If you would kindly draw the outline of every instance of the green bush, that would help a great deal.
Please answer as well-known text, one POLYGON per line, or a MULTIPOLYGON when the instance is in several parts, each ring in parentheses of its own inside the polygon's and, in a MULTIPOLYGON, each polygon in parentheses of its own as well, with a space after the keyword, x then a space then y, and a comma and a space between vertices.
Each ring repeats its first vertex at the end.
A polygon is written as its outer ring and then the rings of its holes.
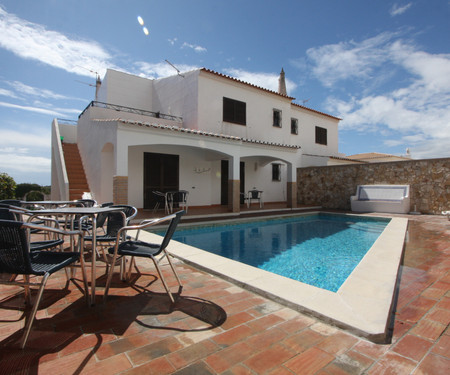
POLYGON ((37 184, 29 183, 21 183, 16 185, 15 196, 20 199, 24 198, 29 192, 34 191, 41 191, 41 186, 37 184))
POLYGON ((11 199, 15 198, 15 194, 16 184, 13 178, 8 175, 8 174, 4 173, 0 173, 0 199, 11 199))
POLYGON ((43 201, 44 199, 44 195, 42 192, 38 191, 31 191, 26 194, 26 201, 43 201))

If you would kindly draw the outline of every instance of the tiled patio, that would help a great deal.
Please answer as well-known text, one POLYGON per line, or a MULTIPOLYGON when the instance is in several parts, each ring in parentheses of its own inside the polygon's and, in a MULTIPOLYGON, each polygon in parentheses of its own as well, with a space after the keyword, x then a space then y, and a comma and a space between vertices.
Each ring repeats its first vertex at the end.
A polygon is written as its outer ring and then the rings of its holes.
MULTIPOLYGON (((103 305, 100 287, 96 306, 88 308, 83 297, 80 279, 63 290, 66 281, 64 271, 50 278, 25 350, 18 349, 17 344, 21 336, 23 294, 13 287, 0 286, 0 374, 87 374, 91 373, 120 374, 261 374, 443 374, 450 373, 450 272, 450 222, 442 216, 410 216, 409 231, 403 263, 391 343, 383 345, 375 344, 256 295, 230 283, 178 262, 177 266, 185 288, 173 307, 159 282, 151 275, 134 275, 136 284, 128 285, 114 279, 108 302, 103 305)), ((153 272, 152 264, 139 262, 141 272, 153 272)), ((105 277, 98 279, 98 287, 104 285, 105 277)), ((173 279, 168 272, 168 281, 173 279)))

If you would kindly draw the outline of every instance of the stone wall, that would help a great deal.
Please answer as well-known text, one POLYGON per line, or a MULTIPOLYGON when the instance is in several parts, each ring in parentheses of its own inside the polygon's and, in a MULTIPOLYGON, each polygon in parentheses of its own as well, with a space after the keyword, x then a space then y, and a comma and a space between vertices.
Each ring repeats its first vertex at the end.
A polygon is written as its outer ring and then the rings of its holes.
POLYGON ((355 195, 357 185, 370 184, 410 184, 411 210, 429 214, 439 214, 444 210, 450 210, 450 158, 440 159, 413 160, 382 163, 358 164, 332 166, 299 168, 297 172, 297 199, 299 205, 319 205, 325 208, 334 209, 350 210, 350 196, 355 195))

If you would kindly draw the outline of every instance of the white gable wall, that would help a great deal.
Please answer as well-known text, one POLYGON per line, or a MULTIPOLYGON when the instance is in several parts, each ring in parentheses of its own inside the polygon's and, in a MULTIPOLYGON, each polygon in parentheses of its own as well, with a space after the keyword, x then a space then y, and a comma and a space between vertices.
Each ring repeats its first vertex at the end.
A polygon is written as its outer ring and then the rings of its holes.
POLYGON ((152 105, 153 89, 152 80, 125 73, 114 70, 108 69, 107 72, 98 92, 98 101, 113 104, 144 110, 152 111, 152 105))

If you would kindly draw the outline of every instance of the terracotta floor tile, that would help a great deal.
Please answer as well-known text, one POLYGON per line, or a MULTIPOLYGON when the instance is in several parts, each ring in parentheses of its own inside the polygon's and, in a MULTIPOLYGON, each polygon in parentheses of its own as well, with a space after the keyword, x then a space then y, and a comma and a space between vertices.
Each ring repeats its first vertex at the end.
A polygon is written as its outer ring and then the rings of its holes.
POLYGON ((441 309, 435 308, 430 311, 428 315, 426 315, 426 319, 428 319, 433 321, 438 322, 444 325, 448 325, 450 322, 450 311, 448 310, 441 309))
POLYGON ((238 342, 250 336, 252 333, 251 329, 247 325, 242 325, 237 327, 220 334, 212 338, 217 344, 224 346, 229 346, 238 342))
POLYGON ((330 354, 337 356, 345 352, 356 344, 359 340, 353 336, 348 334, 344 332, 339 332, 328 337, 327 337, 316 346, 317 348, 322 350, 330 354))
POLYGON ((280 317, 274 314, 270 314, 258 319, 252 321, 247 323, 247 326, 251 328, 253 332, 258 332, 266 330, 268 327, 272 327, 278 324, 284 320, 280 317))
POLYGON ((418 362, 422 359, 434 343, 414 335, 406 335, 393 347, 393 351, 406 357, 418 362))
POLYGON ((427 312, 427 309, 420 308, 414 307, 408 305, 404 308, 398 312, 397 311, 396 317, 400 320, 410 323, 415 323, 419 321, 427 312))
MULTIPOLYGON (((372 343, 243 289, 238 286, 177 261, 177 269, 185 286, 176 304, 171 303, 159 280, 155 279, 153 265, 145 263, 137 264, 143 274, 132 273, 137 285, 122 283, 116 272, 111 293, 105 305, 102 300, 102 289, 105 283, 103 270, 99 270, 97 305, 87 308, 81 291, 71 282, 67 290, 61 291, 65 284, 65 275, 63 271, 57 273, 50 279, 26 348, 21 350, 14 346, 20 338, 24 321, 6 323, 7 318, 18 319, 22 315, 23 296, 8 298, 10 291, 18 288, 0 287, 0 372, 14 375, 35 373, 80 374, 116 373, 125 374, 236 374, 246 375, 264 372, 272 375, 303 374, 313 372, 317 375, 362 374, 408 374, 415 369, 417 374, 439 374, 449 372, 450 321, 450 233, 447 219, 427 215, 409 216, 409 235, 405 247, 404 263, 401 267, 400 289, 395 312, 391 344, 382 345, 372 343)), ((164 265, 163 273, 168 275, 168 283, 175 287, 175 280, 164 265)))
POLYGON ((442 356, 444 356, 450 359, 450 336, 448 335, 443 335, 434 346, 432 350, 433 353, 438 354, 442 356))
POLYGON ((420 364, 416 370, 413 374, 416 375, 425 375, 434 374, 438 375, 445 374, 450 374, 450 359, 446 358, 433 354, 429 354, 420 364))
POLYGON ((226 321, 221 326, 222 329, 227 330, 229 329, 245 323, 249 321, 255 319, 247 312, 241 312, 234 314, 227 317, 226 321))
POLYGON ((210 355, 220 349, 219 348, 218 345, 209 340, 204 340, 204 341, 191 345, 185 348, 169 354, 168 353, 167 358, 174 367, 178 369, 186 366, 210 355))
POLYGON ((273 368, 278 367, 290 358, 291 358, 296 354, 292 351, 291 351, 280 345, 275 345, 270 348, 263 351, 253 356, 249 359, 243 363, 256 372, 261 373, 273 368))
POLYGON ((168 362, 166 358, 159 358, 140 366, 135 367, 127 371, 123 372, 123 375, 157 375, 174 374, 175 368, 168 362))
POLYGON ((161 340, 157 342, 128 351, 127 354, 130 359, 134 365, 139 365, 152 360, 168 354, 178 350, 182 349, 182 345, 173 337, 169 337, 161 340))
POLYGON ((288 368, 295 373, 304 375, 313 374, 326 366, 336 358, 334 356, 319 349, 315 348, 311 348, 306 351, 298 355, 287 362, 283 365, 288 368))
POLYGON ((367 373, 370 375, 388 375, 405 374, 409 374, 413 371, 417 364, 417 363, 409 359, 403 357, 395 353, 387 353, 386 355, 371 367, 367 373))
POLYGON ((349 351, 344 354, 337 356, 335 360, 325 367, 325 370, 330 374, 340 373, 347 374, 362 374, 371 366, 374 361, 368 357, 354 351, 349 351))
POLYGON ((278 327, 286 332, 291 334, 297 332, 298 332, 310 326, 315 323, 315 320, 311 318, 304 316, 300 316, 293 319, 287 321, 278 325, 278 327))
POLYGON ((326 337, 314 331, 313 331, 308 328, 298 333, 288 337, 282 342, 285 346, 299 353, 311 347, 316 345, 322 341, 326 337))
POLYGON ((212 369, 219 373, 221 373, 234 367, 234 364, 239 363, 250 357, 255 351, 254 347, 251 346, 246 343, 242 342, 224 349, 213 354, 207 357, 205 361, 212 369))
POLYGON ((445 330, 446 326, 440 323, 426 319, 422 319, 416 326, 411 329, 411 333, 413 333, 424 338, 432 340, 436 340, 441 334, 445 330))
POLYGON ((284 339, 287 335, 285 332, 276 327, 275 328, 269 329, 254 335, 247 340, 246 341, 250 346, 254 348, 254 350, 262 350, 268 347, 277 342, 279 342, 284 339))
POLYGON ((378 359, 385 355, 385 353, 389 350, 390 346, 391 345, 381 345, 370 342, 365 340, 362 340, 354 346, 353 349, 354 350, 369 357, 374 359, 378 359))

